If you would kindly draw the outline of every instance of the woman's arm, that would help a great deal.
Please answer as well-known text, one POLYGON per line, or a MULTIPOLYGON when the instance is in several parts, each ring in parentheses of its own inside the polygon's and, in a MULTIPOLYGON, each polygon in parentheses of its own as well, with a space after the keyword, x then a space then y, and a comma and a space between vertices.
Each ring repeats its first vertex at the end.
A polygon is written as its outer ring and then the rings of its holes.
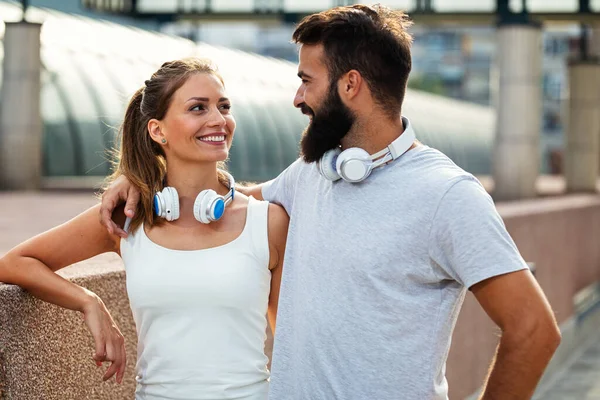
POLYGON ((269 204, 268 215, 268 236, 270 251, 270 258, 269 267, 272 273, 271 280, 271 288, 269 297, 268 316, 269 321, 273 334, 275 334, 278 304, 285 249, 289 222, 289 218, 283 207, 275 204, 269 204))
POLYGON ((35 237, 15 247, 0 259, 0 282, 18 285, 44 301, 83 313, 86 324, 91 332, 96 344, 94 359, 99 366, 104 360, 112 363, 102 379, 107 380, 117 372, 117 381, 122 382, 126 361, 123 337, 101 299, 92 292, 61 277, 54 272, 64 267, 102 253, 113 251, 119 253, 120 238, 107 232, 98 219, 99 204, 68 222, 35 237))

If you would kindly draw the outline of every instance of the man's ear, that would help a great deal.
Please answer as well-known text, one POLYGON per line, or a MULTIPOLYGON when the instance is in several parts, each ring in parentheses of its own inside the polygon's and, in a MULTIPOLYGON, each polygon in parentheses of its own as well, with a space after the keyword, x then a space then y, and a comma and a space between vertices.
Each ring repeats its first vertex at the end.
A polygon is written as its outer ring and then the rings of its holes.
POLYGON ((156 119, 150 119, 147 125, 147 129, 153 141, 154 141, 160 144, 166 144, 166 140, 167 140, 163 132, 161 125, 162 125, 160 121, 156 119))
POLYGON ((362 76, 359 71, 353 69, 349 71, 340 78, 339 87, 340 91, 340 95, 348 100, 350 100, 357 96, 362 89, 363 84, 363 80, 362 76))

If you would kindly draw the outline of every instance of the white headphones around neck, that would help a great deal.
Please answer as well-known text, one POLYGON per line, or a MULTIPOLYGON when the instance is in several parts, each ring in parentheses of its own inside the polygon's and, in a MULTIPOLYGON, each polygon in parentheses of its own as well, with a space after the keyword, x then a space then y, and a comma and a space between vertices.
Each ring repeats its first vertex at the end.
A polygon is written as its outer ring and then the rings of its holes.
POLYGON ((363 149, 355 147, 342 151, 339 147, 326 152, 318 163, 319 170, 322 176, 331 181, 336 181, 342 179, 347 182, 356 183, 365 180, 371 173, 376 168, 398 158, 409 150, 416 139, 415 134, 407 118, 402 117, 404 132, 388 146, 384 149, 372 155, 363 149))
MULTIPOLYGON (((193 213, 196 220, 205 224, 215 221, 221 218, 225 211, 225 207, 233 201, 235 193, 235 182, 232 175, 224 171, 221 171, 228 177, 229 183, 229 192, 224 196, 218 195, 214 190, 210 189, 204 190, 198 194, 194 203, 193 213)), ((179 219, 179 200, 177 190, 173 187, 165 187, 162 191, 155 194, 153 201, 153 206, 154 214, 159 217, 164 218, 168 221, 173 221, 179 219)))

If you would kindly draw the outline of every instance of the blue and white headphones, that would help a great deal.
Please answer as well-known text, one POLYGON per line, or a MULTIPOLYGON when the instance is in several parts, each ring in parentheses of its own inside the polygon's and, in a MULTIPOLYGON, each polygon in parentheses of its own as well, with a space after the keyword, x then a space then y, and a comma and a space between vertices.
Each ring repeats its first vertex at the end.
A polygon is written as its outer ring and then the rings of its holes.
POLYGON ((398 158, 409 150, 416 139, 415 133, 407 118, 402 117, 402 121, 405 129, 403 133, 389 145, 384 149, 372 155, 363 149, 355 147, 342 151, 338 148, 327 151, 322 157, 318 164, 319 170, 322 176, 331 181, 336 181, 342 179, 347 182, 356 183, 360 182, 366 179, 374 169, 398 158))
MULTIPOLYGON (((235 181, 231 174, 221 171, 228 177, 229 183, 229 192, 224 196, 218 195, 214 190, 210 189, 204 190, 198 194, 194 203, 193 213, 196 220, 205 224, 218 220, 223 216, 226 206, 233 201, 235 193, 235 181)), ((168 221, 173 221, 179 219, 179 200, 177 190, 173 187, 165 187, 162 191, 155 194, 153 202, 153 209, 156 216, 164 218, 168 221)))

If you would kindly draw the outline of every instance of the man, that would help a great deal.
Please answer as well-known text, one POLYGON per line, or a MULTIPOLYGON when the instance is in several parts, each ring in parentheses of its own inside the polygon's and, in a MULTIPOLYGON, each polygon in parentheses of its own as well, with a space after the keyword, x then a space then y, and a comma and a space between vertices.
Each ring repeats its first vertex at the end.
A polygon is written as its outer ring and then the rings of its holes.
MULTIPOLYGON (((311 120, 301 140, 302 156, 271 182, 245 190, 253 196, 282 204, 291 216, 280 295, 277 332, 273 356, 270 400, 339 399, 350 400, 447 399, 447 384, 444 374, 451 335, 467 288, 471 290, 485 311, 502 330, 502 337, 481 398, 488 399, 529 399, 561 338, 549 305, 512 241, 494 207, 493 201, 475 178, 452 163, 444 154, 414 141, 409 121, 399 117, 411 63, 407 16, 380 6, 357 5, 336 8, 306 17, 298 26, 292 38, 300 45, 298 76, 303 80, 293 102, 311 120)), ((110 230, 118 229, 110 220, 110 212, 120 198, 129 197, 126 209, 134 210, 138 194, 124 178, 104 196, 103 220, 110 230)))

